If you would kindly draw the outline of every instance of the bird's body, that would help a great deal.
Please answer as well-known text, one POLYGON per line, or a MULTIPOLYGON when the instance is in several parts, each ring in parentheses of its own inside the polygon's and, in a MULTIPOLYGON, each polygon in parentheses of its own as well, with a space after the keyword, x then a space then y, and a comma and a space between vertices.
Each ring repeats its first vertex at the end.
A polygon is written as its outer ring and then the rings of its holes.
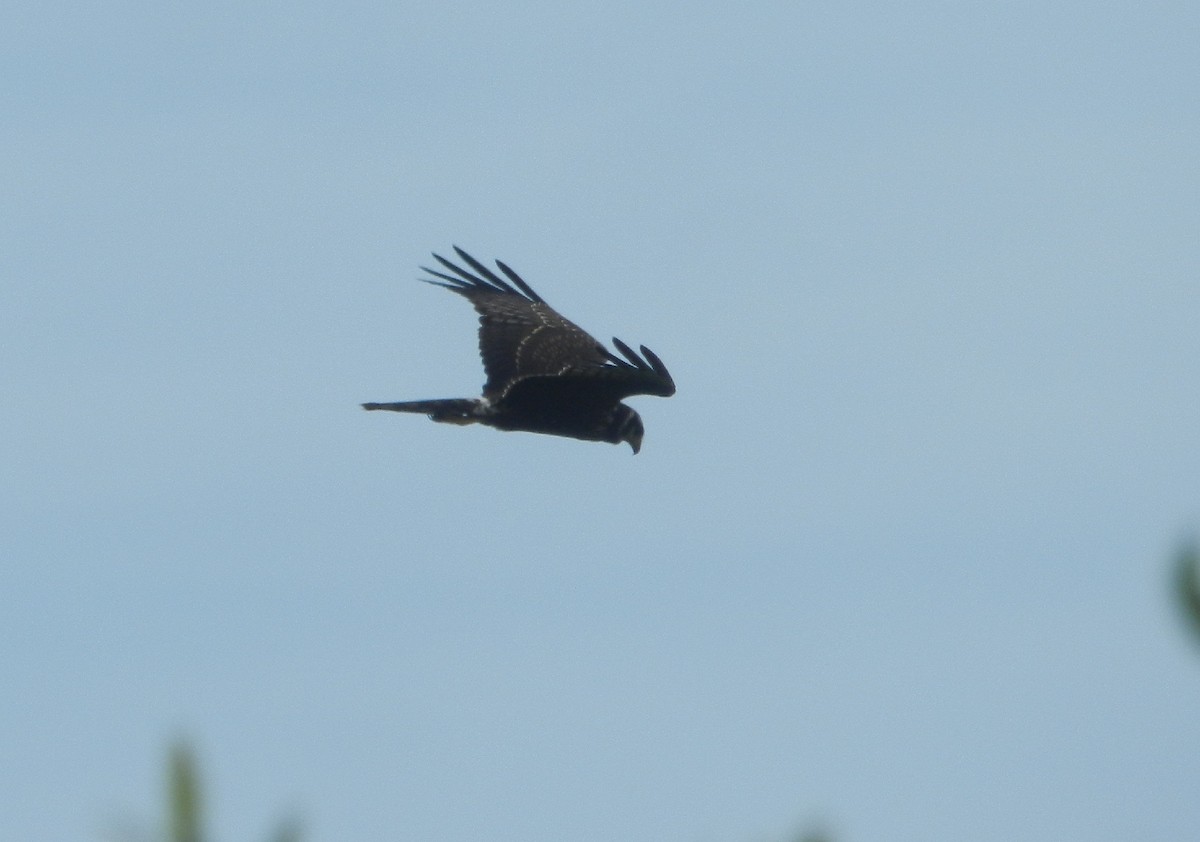
POLYGON ((622 357, 616 356, 575 324, 562 317, 505 264, 496 260, 507 281, 457 247, 455 252, 475 273, 466 270, 435 254, 435 259, 452 274, 425 268, 435 279, 427 282, 450 289, 468 299, 480 315, 479 346, 487 377, 481 399, 448 399, 362 404, 365 409, 420 413, 442 423, 465 424, 480 423, 503 430, 532 432, 614 443, 626 442, 638 453, 643 433, 641 418, 621 400, 634 394, 674 395, 674 382, 662 361, 643 345, 640 356, 617 338, 612 341, 622 357))

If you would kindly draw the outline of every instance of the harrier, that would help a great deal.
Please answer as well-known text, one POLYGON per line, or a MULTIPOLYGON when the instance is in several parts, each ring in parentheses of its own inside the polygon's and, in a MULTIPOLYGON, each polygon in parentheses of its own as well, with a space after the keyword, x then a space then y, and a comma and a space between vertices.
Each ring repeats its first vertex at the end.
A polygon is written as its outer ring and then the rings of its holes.
POLYGON ((452 290, 470 301, 480 315, 479 348, 487 378, 481 399, 445 399, 363 404, 364 409, 427 414, 433 421, 462 425, 478 423, 507 431, 524 431, 618 444, 627 441, 635 454, 640 450, 645 428, 638 413, 620 401, 631 395, 645 394, 668 397, 675 393, 675 385, 664 363, 643 344, 640 355, 614 336, 613 344, 621 356, 615 355, 578 326, 558 314, 521 277, 501 261, 495 261, 504 279, 455 245, 455 252, 473 273, 436 254, 432 255, 447 272, 421 267, 434 278, 423 281, 452 290))

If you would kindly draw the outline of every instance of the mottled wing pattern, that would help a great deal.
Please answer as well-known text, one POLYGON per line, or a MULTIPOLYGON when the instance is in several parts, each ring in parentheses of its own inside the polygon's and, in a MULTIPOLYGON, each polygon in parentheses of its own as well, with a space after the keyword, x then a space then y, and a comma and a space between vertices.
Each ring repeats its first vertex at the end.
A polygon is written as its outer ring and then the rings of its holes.
POLYGON ((496 264, 508 279, 503 278, 456 246, 455 252, 475 273, 469 271, 434 253, 434 258, 452 274, 424 267, 424 271, 439 279, 427 282, 451 289, 469 300, 480 315, 479 342, 481 356, 487 376, 483 391, 485 399, 498 400, 519 380, 529 377, 558 375, 567 370, 608 369, 607 362, 614 358, 588 333, 556 312, 511 269, 499 260, 496 264))

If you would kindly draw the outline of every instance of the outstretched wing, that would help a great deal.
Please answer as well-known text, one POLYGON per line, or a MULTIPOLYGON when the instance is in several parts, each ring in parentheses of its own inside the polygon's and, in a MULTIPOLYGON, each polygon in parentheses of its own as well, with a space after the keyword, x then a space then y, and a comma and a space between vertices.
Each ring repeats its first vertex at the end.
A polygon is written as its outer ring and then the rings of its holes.
POLYGON ((594 391, 614 403, 632 395, 645 394, 666 397, 672 396, 676 390, 672 377, 660 358, 644 345, 640 347, 641 357, 621 340, 613 336, 613 343, 624 359, 602 348, 606 360, 604 365, 572 366, 560 372, 555 379, 562 381, 564 390, 572 388, 567 381, 587 384, 594 391))
POLYGON ((574 415, 580 417, 604 419, 621 400, 632 395, 647 394, 668 397, 675 393, 675 385, 663 362, 645 346, 641 346, 641 357, 620 340, 614 337, 613 342, 625 359, 605 351, 608 362, 600 365, 591 364, 568 367, 556 374, 527 376, 516 380, 504 394, 504 404, 511 411, 537 418, 546 412, 558 416, 574 415))
POLYGON ((593 337, 555 311, 518 275, 500 260, 495 263, 508 279, 502 278, 455 245, 455 252, 475 273, 469 271, 434 253, 434 258, 452 274, 424 267, 424 271, 439 279, 426 282, 450 289, 467 298, 480 315, 479 342, 481 356, 487 377, 483 392, 485 399, 499 399, 516 382, 529 376, 553 376, 574 368, 603 367, 613 357, 593 337))

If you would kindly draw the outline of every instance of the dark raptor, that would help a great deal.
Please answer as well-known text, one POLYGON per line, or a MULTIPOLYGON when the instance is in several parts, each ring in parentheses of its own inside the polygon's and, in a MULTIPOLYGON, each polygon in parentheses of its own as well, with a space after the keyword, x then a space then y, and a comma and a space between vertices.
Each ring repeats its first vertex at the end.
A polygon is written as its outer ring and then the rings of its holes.
POLYGON ((549 306, 518 274, 498 259, 495 263, 505 277, 501 277, 455 245, 457 255, 473 273, 434 253, 433 257, 447 272, 421 267, 434 278, 421 280, 452 290, 470 301, 480 315, 479 348, 487 378, 481 399, 445 399, 362 404, 364 409, 427 414, 433 421, 463 425, 477 423, 508 431, 523 431, 613 443, 627 442, 636 455, 640 448, 645 428, 638 413, 620 401, 638 393, 668 397, 675 393, 675 385, 664 363, 643 344, 640 355, 619 339, 612 338, 620 357, 549 306))

